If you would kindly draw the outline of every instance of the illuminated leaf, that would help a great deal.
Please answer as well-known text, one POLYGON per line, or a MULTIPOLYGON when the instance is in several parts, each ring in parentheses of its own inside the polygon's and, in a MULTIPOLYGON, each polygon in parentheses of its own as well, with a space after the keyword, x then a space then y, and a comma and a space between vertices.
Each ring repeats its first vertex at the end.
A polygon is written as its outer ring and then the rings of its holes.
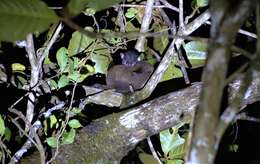
POLYGON ((187 43, 184 45, 184 48, 186 52, 188 58, 192 66, 192 68, 195 68, 200 67, 204 65, 207 57, 207 43, 205 42, 196 41, 192 41, 187 43))
POLYGON ((51 147, 54 148, 56 148, 58 143, 57 144, 57 139, 54 137, 50 137, 46 139, 47 144, 51 147))
POLYGON ((5 132, 5 124, 3 119, 1 115, 0 116, 0 136, 3 136, 5 132))
POLYGON ((68 61, 68 51, 65 47, 61 47, 57 52, 56 54, 56 58, 61 71, 62 72, 64 71, 67 65, 68 61))
POLYGON ((19 63, 14 63, 10 66, 12 67, 12 71, 24 71, 25 70, 25 66, 19 63))
POLYGON ((58 83, 58 88, 61 88, 67 85, 68 85, 69 81, 68 77, 64 75, 62 75, 59 80, 58 83))
POLYGON ((172 134, 168 131, 170 130, 165 130, 160 133, 160 140, 162 149, 165 154, 167 154, 171 151, 169 150, 175 149, 179 146, 183 144, 185 141, 184 139, 180 137, 178 133, 174 133, 172 134))
POLYGON ((75 137, 76 133, 75 129, 72 129, 68 132, 64 132, 63 137, 62 144, 70 144, 74 142, 75 137))
POLYGON ((158 164, 158 162, 152 155, 144 153, 140 153, 139 156, 140 160, 145 164, 158 164))
POLYGON ((55 23, 58 19, 58 18, 54 11, 48 8, 48 7, 43 1, 39 0, 1 0, 0 3, 0 32, 0 40, 7 41, 13 41, 25 39, 27 34, 29 33, 36 32, 42 32, 47 29, 50 25, 51 23, 55 23))
POLYGON ((57 119, 55 115, 51 115, 50 118, 50 125, 51 129, 57 122, 57 119))
POLYGON ((69 121, 68 124, 70 127, 76 129, 82 127, 82 126, 78 120, 74 119, 73 119, 69 121))
POLYGON ((208 2, 209 4, 208 0, 196 0, 196 5, 199 7, 203 7, 208 6, 208 2))

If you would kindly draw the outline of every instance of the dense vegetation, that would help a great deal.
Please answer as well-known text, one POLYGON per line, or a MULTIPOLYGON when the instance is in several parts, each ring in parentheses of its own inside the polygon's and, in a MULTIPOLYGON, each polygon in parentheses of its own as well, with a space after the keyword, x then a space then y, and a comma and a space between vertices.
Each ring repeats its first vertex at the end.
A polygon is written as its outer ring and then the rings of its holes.
MULTIPOLYGON (((0 155, 2 163, 28 162, 43 163, 50 163, 54 161, 58 163, 161 163, 226 163, 233 162, 250 163, 259 162, 259 151, 253 151, 249 145, 254 144, 255 147, 260 144, 259 135, 259 113, 256 109, 259 104, 260 90, 260 43, 257 39, 260 35, 260 2, 248 0, 230 1, 221 0, 208 2, 208 0, 171 1, 163 0, 85 0, 54 2, 39 0, 0 0, 0 95, 1 100, 0 125, 0 155), (121 93, 114 89, 106 87, 106 75, 113 65, 121 64, 120 53, 134 49, 140 54, 139 59, 153 66, 154 70, 142 89, 127 89, 127 93, 121 93)), ((139 79, 128 79, 132 83, 139 79)))

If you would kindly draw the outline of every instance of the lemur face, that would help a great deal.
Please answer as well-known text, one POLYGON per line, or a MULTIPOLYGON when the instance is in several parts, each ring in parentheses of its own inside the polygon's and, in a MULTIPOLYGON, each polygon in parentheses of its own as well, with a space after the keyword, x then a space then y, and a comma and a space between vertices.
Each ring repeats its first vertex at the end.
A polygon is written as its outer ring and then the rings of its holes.
POLYGON ((127 66, 129 67, 133 67, 139 60, 139 55, 136 51, 130 50, 131 51, 121 52, 120 55, 122 62, 122 64, 127 66))

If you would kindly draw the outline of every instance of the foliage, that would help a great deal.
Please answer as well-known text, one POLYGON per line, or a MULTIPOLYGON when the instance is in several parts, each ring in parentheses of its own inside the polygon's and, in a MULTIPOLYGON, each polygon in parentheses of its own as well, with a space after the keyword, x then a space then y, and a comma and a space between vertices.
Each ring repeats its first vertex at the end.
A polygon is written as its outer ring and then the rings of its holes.
POLYGON ((1 115, 0 116, 0 136, 3 136, 5 132, 5 126, 4 121, 1 115))
MULTIPOLYGON (((74 31, 67 45, 62 45, 56 50, 56 57, 54 61, 50 53, 45 59, 43 64, 46 69, 42 70, 44 74, 49 74, 52 69, 55 73, 46 81, 51 93, 58 91, 69 86, 73 83, 81 84, 86 78, 94 74, 99 73, 106 74, 112 59, 110 55, 115 49, 122 48, 126 38, 116 36, 108 38, 100 39, 87 36, 78 31, 74 31), (90 65, 89 61, 95 63, 90 65)), ((104 1, 88 0, 70 1, 67 5, 68 13, 63 11, 58 15, 43 2, 39 0, 28 0, 24 1, 14 0, 2 0, 0 4, 1 9, 0 13, 1 15, 0 20, 1 24, 0 29, 2 32, 0 35, 0 40, 5 41, 14 41, 24 39, 28 33, 34 33, 37 40, 41 34, 46 35, 46 42, 52 37, 58 24, 57 23, 61 16, 67 18, 76 16, 82 12, 87 16, 95 17, 96 13, 115 4, 121 2, 121 0, 110 0, 104 1), (47 34, 41 33, 47 30, 47 34), (70 17, 65 17, 67 13, 70 17)), ((44 128, 45 141, 50 147, 54 148, 58 145, 69 144, 74 142, 77 129, 83 126, 77 118, 71 118, 74 116, 78 116, 82 115, 82 109, 76 106, 57 115, 51 114, 50 117, 43 121, 44 128), (68 120, 61 118, 67 115, 71 116, 68 120)), ((26 64, 14 61, 11 65, 12 73, 14 73, 16 79, 14 83, 20 89, 28 88, 29 82, 27 73, 30 69, 26 64)), ((177 133, 173 134, 162 132, 161 137, 162 146, 165 154, 170 157, 184 141, 177 133)), ((125 28, 126 32, 135 32, 140 31, 140 27, 135 26, 134 20, 137 20, 141 24, 144 12, 143 8, 136 8, 130 7, 125 12, 126 23, 125 28)), ((161 55, 169 43, 168 34, 164 32, 162 36, 154 38, 153 45, 154 49, 161 55)), ((153 13, 153 17, 156 21, 152 25, 153 31, 163 31, 169 28, 165 24, 160 14, 159 10, 155 9, 153 13)), ((178 77, 182 77, 182 73, 174 60, 171 65, 167 70, 162 80, 163 81, 178 77)), ((8 141, 11 135, 9 128, 5 126, 4 119, 0 116, 0 133, 8 141)), ((157 62, 152 54, 149 52, 148 45, 145 45, 145 51, 142 55, 142 58, 152 64, 157 62)), ((90 32, 95 32, 99 30, 104 34, 119 30, 116 28, 112 29, 106 28, 102 29, 98 29, 88 26, 83 28, 90 32)), ((191 50, 195 51, 201 47, 191 46, 188 42, 185 49, 188 55, 193 57, 195 55, 189 55, 191 50)), ((150 155, 144 153, 140 155, 141 160, 145 161, 154 160, 150 155)), ((118 18, 113 21, 115 27, 121 25, 118 18)), ((52 105, 60 101, 58 100, 51 101, 52 105)), ((22 44, 21 48, 27 47, 26 44, 22 44)), ((19 45, 24 41, 18 41, 19 45)), ((52 95, 53 99, 56 96, 52 95)))
POLYGON ((140 153, 139 156, 140 159, 143 163, 156 164, 158 163, 154 157, 152 155, 144 153, 140 153))
MULTIPOLYGON (((58 144, 64 145, 65 144, 69 144, 73 143, 76 135, 76 131, 75 129, 82 127, 81 123, 76 119, 71 119, 68 123, 70 130, 69 131, 65 130, 61 137, 62 138, 58 138, 53 136, 47 138, 46 141, 46 142, 50 147, 55 148, 59 145, 58 144)), ((58 129, 60 125, 61 126, 64 126, 65 123, 64 120, 57 121, 59 120, 53 115, 51 115, 50 120, 50 128, 53 128, 58 129)), ((50 129, 45 128, 45 134, 48 134, 48 132, 50 129)), ((45 127, 47 127, 47 123, 45 120, 45 127)))
POLYGON ((229 144, 229 151, 233 152, 237 152, 239 148, 239 145, 235 144, 231 144, 230 146, 229 144))
POLYGON ((135 8, 131 8, 127 9, 126 15, 125 13, 126 18, 130 18, 128 19, 133 18, 134 18, 138 12, 135 8))
POLYGON ((58 19, 58 18, 53 10, 48 9, 48 7, 42 1, 38 0, 1 0, 0 3, 0 9, 1 7, 0 14, 0 32, 1 30, 0 36, 0 40, 7 41, 13 41, 17 40, 24 39, 28 33, 33 32, 40 32, 44 31, 48 28, 51 23, 55 23, 58 19))
POLYGON ((69 121, 68 124, 71 128, 76 129, 82 127, 82 126, 78 120, 74 119, 73 119, 69 121))
MULTIPOLYGON (((95 39, 89 37, 77 31, 72 34, 72 37, 69 43, 68 50, 69 57, 70 56, 74 56, 80 53, 86 53, 86 59, 89 59, 96 63, 93 70, 90 65, 85 65, 86 68, 92 70, 88 70, 92 73, 106 73, 110 60, 110 54, 109 50, 104 48, 106 45, 107 44, 102 41, 99 41, 95 39)), ((93 28, 91 27, 85 27, 85 29, 89 31, 93 31, 93 28)))
POLYGON ((208 0, 196 0, 196 5, 199 7, 203 7, 208 6, 208 2, 209 4, 208 0))
POLYGON ((59 49, 56 55, 57 61, 60 68, 60 70, 62 73, 65 69, 67 65, 68 61, 68 52, 66 48, 63 47, 59 49))
POLYGON ((164 158, 166 163, 173 163, 177 164, 180 163, 184 163, 182 162, 184 161, 179 159, 184 159, 185 149, 185 139, 181 137, 180 136, 178 133, 178 127, 177 127, 170 129, 160 132, 160 140, 162 149, 164 153, 164 158), (171 134, 170 130, 173 131, 171 134))
POLYGON ((181 77, 183 76, 181 71, 176 64, 176 61, 172 61, 170 65, 165 72, 163 78, 162 77, 161 82, 169 80, 175 78, 181 77))
POLYGON ((192 66, 192 68, 195 68, 203 66, 205 63, 207 55, 207 44, 206 42, 194 41, 190 41, 184 45, 184 48, 186 52, 188 58, 192 66))
POLYGON ((25 66, 19 63, 13 63, 11 67, 12 67, 12 71, 21 71, 22 72, 26 69, 25 66))
MULTIPOLYGON (((83 86, 87 83, 100 83, 95 81, 98 74, 106 75, 110 65, 112 64, 112 58, 116 51, 129 48, 133 41, 133 37, 128 34, 139 32, 144 14, 145 7, 122 7, 123 14, 116 13, 122 8, 116 6, 112 9, 104 10, 123 1, 121 0, 69 0, 67 5, 56 11, 54 10, 41 0, 0 0, 0 40, 4 46, 0 45, 0 59, 7 58, 4 60, 18 56, 18 59, 9 61, 5 63, 0 62, 0 85, 5 84, 8 89, 14 87, 17 92, 22 90, 23 94, 18 102, 14 101, 0 115, 0 137, 3 141, 2 150, 6 144, 11 145, 13 141, 21 147, 26 137, 19 134, 24 130, 15 131, 10 120, 15 121, 24 129, 25 123, 19 123, 25 120, 19 115, 13 117, 14 113, 10 112, 10 106, 17 110, 22 115, 26 115, 27 106, 22 104, 27 104, 29 94, 33 93, 35 99, 34 103, 37 110, 33 115, 33 121, 38 120, 42 121, 43 128, 38 130, 40 139, 48 146, 52 148, 56 148, 61 145, 70 144, 74 142, 78 129, 82 128, 89 120, 89 116, 86 117, 85 110, 82 106, 82 99, 76 96, 85 98, 88 93, 83 93, 83 97, 79 92, 75 91, 78 86, 83 86), (33 79, 32 66, 28 60, 27 43, 24 41, 29 33, 33 33, 33 36, 36 55, 34 57, 40 69, 39 80, 35 86, 31 86, 33 79), (67 27, 64 31, 60 32, 54 44, 47 53, 43 63, 39 63, 43 51, 47 50, 47 45, 52 38, 60 21, 67 27), (5 52, 6 44, 16 50, 9 54, 5 52), (86 18, 82 24, 76 24, 78 16, 86 18), (59 109, 50 110, 63 103, 66 104, 59 109), (87 32, 95 35, 87 35, 82 33, 83 29, 87 32), (44 115, 50 111, 48 118, 44 115), (15 42, 13 45, 6 42, 15 42), (70 31, 68 27, 75 31, 70 31), (4 65, 8 65, 5 69, 4 65), (8 112, 8 116, 4 114, 8 112), (116 34, 112 36, 111 33, 116 34)), ((160 62, 157 58, 162 58, 172 39, 173 34, 168 33, 170 26, 162 15, 161 7, 154 7, 152 15, 152 19, 149 31, 152 34, 160 33, 147 39, 144 51, 141 55, 142 60, 146 61, 155 66, 160 62)), ((206 61, 208 44, 205 42, 194 40, 183 43, 183 47, 185 51, 184 55, 192 66, 190 68, 186 62, 183 66, 174 58, 162 77, 161 82, 184 77, 181 68, 185 67, 191 69, 203 67, 206 61)), ((180 164, 184 163, 184 155, 186 147, 187 133, 182 134, 178 131, 182 125, 160 132, 159 136, 162 152, 160 158, 164 163, 171 164, 180 164)), ((191 17, 208 6, 208 0, 192 0, 192 3, 188 5, 193 9, 191 17)), ((144 163, 157 163, 156 159, 150 154, 147 154, 145 151, 138 154, 140 159, 144 163)), ((234 152, 238 152, 239 146, 232 143, 229 147, 229 151, 234 152)), ((1 158, 6 154, 13 154, 16 152, 10 152, 9 147, 0 153, 1 158)), ((143 5, 143 0, 138 0, 134 1, 128 0, 129 4, 143 5)), ((97 108, 90 111, 95 111, 99 112, 97 108)), ((90 108, 94 108, 91 103, 90 108)))

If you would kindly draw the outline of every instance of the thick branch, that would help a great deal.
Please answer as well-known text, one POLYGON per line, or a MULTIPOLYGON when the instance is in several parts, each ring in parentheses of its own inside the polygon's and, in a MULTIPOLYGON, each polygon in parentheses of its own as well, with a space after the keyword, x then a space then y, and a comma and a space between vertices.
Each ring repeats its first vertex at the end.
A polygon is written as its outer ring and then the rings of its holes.
POLYGON ((231 3, 224 0, 220 1, 212 1, 212 18, 213 16, 211 33, 212 41, 209 46, 209 51, 208 56, 207 63, 204 69, 202 80, 203 84, 203 90, 201 94, 201 100, 199 106, 199 110, 196 111, 193 133, 192 143, 187 162, 192 164, 197 163, 213 163, 216 149, 215 144, 215 137, 214 133, 218 122, 221 100, 225 83, 226 74, 231 53, 230 54, 230 50, 234 42, 236 34, 238 30, 241 25, 245 20, 249 14, 252 6, 250 1, 244 0, 240 3, 235 6, 231 3), (207 121, 210 120, 210 123, 207 121))
POLYGON ((201 86, 199 83, 184 90, 178 91, 161 97, 137 107, 119 113, 106 116, 95 121, 81 130, 73 145, 63 145, 57 159, 57 163, 117 163, 126 155, 129 150, 133 149, 138 142, 154 134, 158 133, 162 130, 173 126, 185 120, 189 119, 190 115, 197 105, 201 86))
MULTIPOLYGON (((201 89, 201 84, 199 83, 185 89, 171 93, 146 103, 142 105, 120 113, 110 115, 99 119, 93 122, 81 130, 74 144, 63 146, 57 160, 58 163, 88 163, 107 162, 111 161, 111 163, 116 161, 119 162, 121 158, 125 156, 128 151, 134 148, 137 143, 147 137, 158 133, 162 130, 173 126, 183 121, 188 121, 199 102, 199 96, 201 89)), ((260 101, 260 72, 255 73, 254 80, 249 87, 253 88, 249 95, 251 96, 244 97, 243 104, 254 103, 249 100, 260 101)), ((238 91, 236 86, 242 82, 236 80, 232 86, 231 95, 235 95, 238 91)))
MULTIPOLYGON (((109 115, 96 120, 89 125, 83 128, 76 137, 76 141, 72 144, 62 146, 60 154, 58 156, 57 163, 92 163, 103 162, 107 163, 118 162, 127 154, 127 152, 134 148, 137 143, 147 137, 158 133, 162 130, 174 126, 179 123, 184 121, 188 121, 199 102, 199 96, 201 89, 201 82, 185 89, 168 94, 139 106, 120 113, 109 115)), ((246 97, 244 97, 242 104, 242 109, 248 104, 250 104, 260 100, 260 72, 254 72, 253 82, 251 82, 249 91, 246 97)), ((238 78, 240 79, 235 81, 230 86, 230 99, 232 100, 237 93, 240 85, 243 78, 238 78)), ((36 153, 36 156, 25 159, 22 163, 28 163, 29 160, 34 160, 39 157, 36 153)))

